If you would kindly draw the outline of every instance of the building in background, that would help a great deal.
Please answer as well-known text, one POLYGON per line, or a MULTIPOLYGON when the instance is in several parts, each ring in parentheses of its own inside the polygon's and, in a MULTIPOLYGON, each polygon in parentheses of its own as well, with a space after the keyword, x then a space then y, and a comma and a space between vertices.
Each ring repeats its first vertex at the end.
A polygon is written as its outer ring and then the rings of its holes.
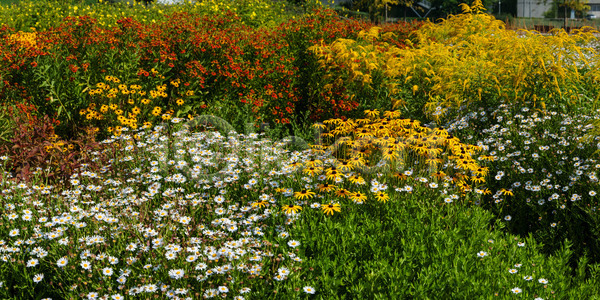
POLYGON ((597 3, 591 3, 589 4, 590 8, 589 12, 588 10, 588 15, 592 15, 596 17, 594 18, 600 19, 600 2, 595 2, 597 3))
POLYGON ((548 4, 539 3, 542 1, 536 0, 517 0, 517 17, 532 18, 544 18, 545 13, 552 9, 551 1, 548 1, 548 4))
MULTIPOLYGON (((556 9, 556 3, 562 3, 562 1, 556 1, 548 0, 546 4, 542 3, 545 1, 537 0, 517 0, 517 17, 528 18, 543 18, 545 17, 564 18, 564 11, 562 7, 556 9), (550 12, 555 9, 554 16, 550 12)), ((600 19, 600 0, 590 0, 588 4, 591 9, 587 12, 581 12, 577 15, 575 10, 568 9, 567 14, 567 18, 582 18, 588 15, 593 15, 600 19)))

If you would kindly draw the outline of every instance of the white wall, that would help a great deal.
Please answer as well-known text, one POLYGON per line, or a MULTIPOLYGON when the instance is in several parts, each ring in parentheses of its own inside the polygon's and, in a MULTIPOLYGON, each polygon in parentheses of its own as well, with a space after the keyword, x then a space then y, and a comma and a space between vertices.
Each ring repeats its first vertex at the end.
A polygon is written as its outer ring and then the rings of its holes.
MULTIPOLYGON (((546 4, 538 4, 539 0, 517 0, 517 17, 536 18, 543 18, 544 16, 543 14, 552 8, 550 3, 546 4)), ((550 2, 552 1, 547 1, 550 2)))

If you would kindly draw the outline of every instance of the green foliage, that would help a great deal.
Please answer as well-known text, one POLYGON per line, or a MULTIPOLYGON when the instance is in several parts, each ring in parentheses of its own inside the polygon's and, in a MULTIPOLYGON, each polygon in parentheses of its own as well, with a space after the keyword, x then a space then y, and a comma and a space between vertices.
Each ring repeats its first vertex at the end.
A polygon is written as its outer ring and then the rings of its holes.
POLYGON ((17 108, 9 103, 3 103, 0 109, 0 145, 8 142, 13 132, 14 125, 14 121, 11 117, 12 112, 17 108))
POLYGON ((233 12, 239 17, 242 24, 255 27, 262 27, 275 26, 294 16, 294 11, 286 8, 285 3, 280 1, 250 0, 231 1, 225 0, 197 1, 188 1, 175 5, 168 5, 148 4, 142 1, 127 1, 123 0, 113 4, 109 1, 95 1, 91 3, 74 0, 70 1, 48 0, 41 1, 23 0, 17 5, 0 5, 0 17, 3 21, 3 25, 22 31, 30 32, 32 27, 41 32, 60 25, 65 18, 86 16, 97 20, 98 25, 105 27, 111 27, 118 26, 116 22, 121 18, 130 17, 137 21, 145 24, 165 21, 165 15, 184 12, 201 15, 224 16, 229 11, 233 12))
MULTIPOLYGON (((461 4, 465 4, 469 5, 477 1, 467 0, 431 0, 431 6, 435 9, 430 13, 432 21, 438 18, 446 18, 450 15, 454 15, 462 13, 461 4)), ((491 0, 481 0, 483 7, 488 7, 497 1, 491 0)))
POLYGON ((570 18, 570 11, 572 10, 576 11, 576 16, 579 18, 584 18, 585 14, 590 8, 589 4, 589 0, 541 0, 540 3, 548 4, 550 1, 551 7, 548 11, 544 13, 544 16, 548 18, 570 18))
MULTIPOLYGON (((568 246, 547 257, 539 253, 541 246, 532 237, 520 238, 501 233, 503 225, 498 221, 492 222, 494 229, 490 230, 489 223, 493 216, 488 212, 478 207, 465 208, 452 205, 437 206, 435 199, 421 194, 424 190, 420 188, 413 194, 391 199, 388 205, 383 208, 373 203, 349 208, 344 214, 336 218, 323 217, 319 212, 306 211, 290 233, 304 242, 304 253, 308 258, 303 265, 303 269, 309 268, 314 279, 311 283, 316 287, 320 299, 340 299, 360 297, 373 299, 442 298, 448 299, 467 298, 487 299, 495 296, 507 298, 515 294, 510 290, 516 287, 523 289, 519 296, 549 298, 562 298, 577 295, 583 297, 592 297, 596 294, 593 285, 597 278, 587 282, 568 276, 569 270, 564 268, 570 253, 568 246), (546 286, 537 281, 543 278, 550 281, 546 286), (485 257, 477 257, 480 251, 487 252, 485 257), (523 279, 531 274, 532 280, 523 279), (511 268, 517 274, 510 274, 511 268)), ((291 291, 279 291, 291 296, 291 291)))

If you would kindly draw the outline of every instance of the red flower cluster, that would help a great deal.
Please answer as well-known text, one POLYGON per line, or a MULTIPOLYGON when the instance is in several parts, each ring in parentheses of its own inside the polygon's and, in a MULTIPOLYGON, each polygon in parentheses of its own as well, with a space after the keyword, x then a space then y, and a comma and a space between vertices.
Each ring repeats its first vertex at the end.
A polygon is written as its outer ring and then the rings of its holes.
MULTIPOLYGON (((37 107, 43 106, 43 113, 60 117, 64 125, 74 128, 76 124, 65 124, 78 121, 77 112, 89 105, 89 99, 81 96, 82 85, 100 82, 106 73, 121 78, 131 78, 133 73, 138 76, 135 80, 146 89, 178 79, 186 85, 186 89, 195 91, 190 102, 194 113, 215 112, 217 107, 225 106, 230 111, 248 112, 254 121, 284 123, 300 121, 299 113, 309 112, 312 120, 333 116, 337 117, 357 110, 359 103, 349 96, 353 93, 344 86, 337 85, 325 92, 321 88, 324 84, 315 59, 306 49, 316 43, 329 43, 338 38, 356 38, 359 31, 370 28, 372 24, 360 21, 340 19, 333 10, 319 9, 301 18, 283 23, 274 28, 254 28, 244 25, 234 13, 228 12, 222 16, 201 16, 184 13, 168 15, 165 22, 144 24, 130 17, 122 18, 113 28, 103 28, 91 17, 67 17, 61 25, 48 31, 37 33, 35 47, 21 47, 13 43, 0 43, 0 76, 7 82, 0 91, 0 97, 17 95, 16 84, 24 82, 28 84, 20 93, 26 94, 37 107), (64 107, 49 106, 42 99, 60 94, 63 99, 75 99, 61 102, 64 107), (58 90, 39 74, 59 80, 70 79, 58 90), (50 70, 56 73, 41 73, 33 69, 50 70), (68 111, 61 115, 58 111, 68 111)), ((418 24, 397 23, 383 26, 382 32, 394 32, 396 36, 385 41, 399 46, 418 24)), ((14 32, 5 26, 0 29, 0 41, 14 32)), ((170 95, 171 85, 165 92, 170 95)), ((162 101, 175 101, 171 98, 162 101)), ((227 120, 233 123, 239 120, 227 120)))

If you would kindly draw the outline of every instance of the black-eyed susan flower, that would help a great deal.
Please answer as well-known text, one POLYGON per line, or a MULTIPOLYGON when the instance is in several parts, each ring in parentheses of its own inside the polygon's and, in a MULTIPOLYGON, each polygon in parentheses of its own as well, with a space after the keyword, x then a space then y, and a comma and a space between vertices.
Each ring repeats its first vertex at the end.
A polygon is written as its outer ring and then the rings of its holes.
POLYGON ((302 166, 302 163, 298 161, 295 161, 288 165, 288 167, 294 169, 294 170, 302 166))
POLYGON ((352 193, 349 196, 350 199, 354 201, 365 201, 367 200, 367 196, 363 193, 359 191, 352 193))
POLYGON ((433 128, 435 129, 433 130, 436 135, 443 136, 447 136, 448 134, 446 130, 440 127, 435 127, 437 128, 433 128))
POLYGON ((378 117, 380 113, 377 109, 372 109, 374 110, 366 110, 364 111, 367 116, 372 117, 378 117))
POLYGON ((323 184, 319 184, 318 189, 323 192, 328 192, 332 191, 336 189, 336 187, 337 186, 325 183, 323 184))
POLYGON ((294 193, 294 197, 298 199, 302 199, 307 198, 309 199, 313 197, 316 193, 311 191, 312 190, 305 190, 307 189, 299 191, 298 191, 294 193))
POLYGON ((326 174, 333 174, 331 173, 337 174, 339 175, 337 167, 333 166, 326 169, 326 174))
POLYGON ((355 145, 357 146, 352 149, 352 154, 353 156, 357 156, 363 158, 363 159, 367 157, 371 152, 368 148, 361 145, 362 146, 355 145))
POLYGON ((403 173, 397 172, 395 172, 393 176, 396 178, 398 178, 400 180, 405 180, 409 177, 403 173))
POLYGON ((313 158, 310 159, 305 162, 305 165, 310 167, 311 166, 318 166, 322 164, 322 161, 317 159, 313 157, 313 158))
POLYGON ((471 177, 471 181, 475 183, 480 183, 485 182, 485 178, 479 175, 476 175, 471 177))
POLYGON ((255 202, 250 205, 253 207, 257 207, 261 208, 267 205, 268 203, 268 201, 266 200, 260 200, 262 201, 255 202))
POLYGON ((357 184, 361 185, 366 183, 364 179, 360 176, 355 174, 348 178, 353 184, 357 184))
POLYGON ((312 166, 305 168, 302 172, 311 176, 315 176, 321 174, 322 170, 322 168, 313 166, 312 166))
POLYGON ((480 160, 494 161, 496 159, 494 158, 496 157, 487 155, 483 155, 478 158, 480 160))
POLYGON ((329 180, 337 181, 341 176, 341 173, 336 170, 334 170, 330 172, 326 175, 326 179, 329 180))
POLYGON ((333 215, 335 211, 336 212, 341 212, 341 208, 340 204, 336 203, 332 203, 328 204, 321 204, 320 208, 323 210, 323 213, 333 215))
POLYGON ((364 166, 365 162, 363 157, 356 155, 357 156, 352 156, 349 161, 350 164, 354 167, 358 168, 362 166, 364 166))
POLYGON ((395 150, 391 149, 389 149, 385 151, 383 155, 383 159, 390 161, 394 161, 398 159, 398 154, 395 150))
POLYGON ((339 189, 335 191, 335 195, 339 197, 348 197, 351 193, 347 190, 342 188, 340 189, 339 189))
POLYGON ((478 168, 474 171, 475 175, 484 176, 486 176, 489 170, 489 168, 487 167, 480 167, 478 168))
POLYGON ((302 207, 297 205, 290 204, 282 207, 282 210, 285 214, 290 215, 296 214, 298 211, 302 210, 302 207))
POLYGON ((375 194, 377 201, 384 202, 384 203, 388 201, 389 200, 389 196, 386 192, 380 191, 375 194))
POLYGON ((441 154, 443 151, 442 149, 434 147, 429 147, 426 151, 426 155, 428 155, 430 157, 435 157, 441 154))
POLYGON ((312 125, 313 128, 318 129, 325 129, 326 127, 326 125, 322 123, 316 123, 312 125))
POLYGON ((336 167, 340 169, 340 171, 345 172, 351 171, 354 167, 350 161, 341 161, 343 162, 338 162, 336 165, 336 167))
POLYGON ((431 174, 431 176, 439 180, 440 180, 446 176, 446 174, 442 171, 438 171, 436 172, 431 174))
POLYGON ((384 117, 389 118, 396 118, 400 117, 401 113, 401 112, 397 110, 395 111, 385 111, 383 114, 384 117))
POLYGON ((507 190, 503 188, 499 191, 504 195, 514 196, 513 192, 511 191, 513 190, 507 190))
POLYGON ((322 145, 311 145, 311 153, 314 154, 322 154, 326 153, 326 147, 322 145))
POLYGON ((373 137, 372 132, 365 128, 356 132, 356 134, 359 138, 372 137, 373 137))

